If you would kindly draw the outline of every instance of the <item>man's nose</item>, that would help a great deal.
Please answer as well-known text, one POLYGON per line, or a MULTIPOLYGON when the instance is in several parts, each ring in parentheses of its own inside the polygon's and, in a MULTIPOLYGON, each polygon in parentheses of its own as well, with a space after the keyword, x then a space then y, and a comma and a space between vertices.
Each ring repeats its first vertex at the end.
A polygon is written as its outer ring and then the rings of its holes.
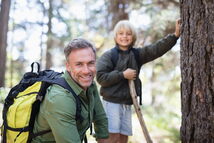
POLYGON ((87 73, 91 71, 90 70, 88 66, 86 65, 84 65, 82 71, 83 73, 87 73))

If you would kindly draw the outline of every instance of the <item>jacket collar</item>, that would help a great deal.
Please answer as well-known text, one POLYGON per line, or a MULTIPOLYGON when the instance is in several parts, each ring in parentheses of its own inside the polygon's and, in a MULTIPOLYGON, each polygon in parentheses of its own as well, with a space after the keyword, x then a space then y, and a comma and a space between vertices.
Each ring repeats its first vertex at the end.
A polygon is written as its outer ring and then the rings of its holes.
POLYGON ((129 50, 124 51, 120 49, 118 44, 116 44, 115 48, 119 51, 117 52, 125 53, 129 53, 132 49, 134 47, 131 46, 127 49, 129 50))
POLYGON ((80 95, 81 93, 85 93, 85 90, 78 85, 70 75, 67 71, 65 71, 64 76, 65 79, 69 85, 74 91, 77 95, 80 95))

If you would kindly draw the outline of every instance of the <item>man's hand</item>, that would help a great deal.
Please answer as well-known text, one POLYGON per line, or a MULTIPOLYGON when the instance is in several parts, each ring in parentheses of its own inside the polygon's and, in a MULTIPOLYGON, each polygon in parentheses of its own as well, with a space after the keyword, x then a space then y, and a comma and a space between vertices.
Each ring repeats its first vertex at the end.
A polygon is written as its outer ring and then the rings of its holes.
POLYGON ((176 37, 180 37, 180 31, 181 23, 181 19, 180 18, 176 20, 175 29, 175 33, 174 33, 176 37))
POLYGON ((136 70, 134 70, 130 68, 126 69, 123 73, 124 77, 129 80, 135 80, 136 78, 136 70))

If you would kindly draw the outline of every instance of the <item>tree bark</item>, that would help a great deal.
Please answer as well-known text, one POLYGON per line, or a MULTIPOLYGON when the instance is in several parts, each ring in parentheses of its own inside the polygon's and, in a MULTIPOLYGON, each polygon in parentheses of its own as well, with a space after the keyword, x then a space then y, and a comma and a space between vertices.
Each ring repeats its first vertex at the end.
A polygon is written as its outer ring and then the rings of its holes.
POLYGON ((6 63, 6 56, 7 40, 8 24, 9 18, 9 14, 11 2, 11 0, 2 0, 1 3, 0 21, 0 87, 4 87, 5 85, 5 79, 6 63))
POLYGON ((181 139, 182 143, 214 143, 214 4, 213 0, 180 0, 181 8, 182 33, 181 36, 181 79, 182 77, 181 90, 182 120, 180 132, 181 132, 181 139))

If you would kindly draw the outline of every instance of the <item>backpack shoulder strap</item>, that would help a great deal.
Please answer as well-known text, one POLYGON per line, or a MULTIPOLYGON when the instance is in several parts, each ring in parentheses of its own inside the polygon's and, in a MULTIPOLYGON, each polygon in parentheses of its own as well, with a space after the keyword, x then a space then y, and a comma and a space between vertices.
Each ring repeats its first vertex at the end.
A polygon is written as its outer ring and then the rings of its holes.
POLYGON ((132 51, 135 57, 135 59, 139 69, 140 69, 140 60, 139 56, 140 58, 139 51, 135 48, 131 48, 132 51))
MULTIPOLYGON (((136 62, 139 70, 140 70, 141 66, 140 65, 140 59, 139 50, 138 50, 135 48, 131 48, 132 51, 135 57, 136 62)), ((139 101, 140 105, 142 105, 142 96, 141 95, 139 96, 140 100, 139 101)))
POLYGON ((115 47, 111 49, 111 60, 114 68, 116 66, 119 56, 119 52, 117 48, 115 47))
POLYGON ((70 91, 75 98, 76 102, 76 120, 80 120, 81 123, 83 120, 83 118, 80 113, 81 113, 81 102, 79 98, 73 90, 69 85, 66 80, 62 77, 58 78, 52 81, 54 82, 51 83, 56 84, 70 91))

